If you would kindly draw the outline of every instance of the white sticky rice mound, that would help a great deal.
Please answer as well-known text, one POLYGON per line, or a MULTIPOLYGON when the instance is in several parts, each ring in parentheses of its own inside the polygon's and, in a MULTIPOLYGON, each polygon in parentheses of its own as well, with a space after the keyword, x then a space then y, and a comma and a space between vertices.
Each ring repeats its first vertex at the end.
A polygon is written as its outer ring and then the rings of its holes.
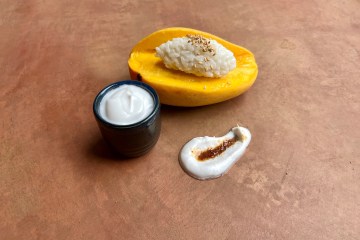
POLYGON ((184 72, 193 74, 197 76, 212 77, 221 77, 225 75, 236 67, 236 60, 233 53, 220 44, 215 40, 209 40, 212 47, 215 51, 215 54, 207 51, 205 53, 200 46, 191 43, 189 37, 183 37, 179 38, 175 38, 167 42, 162 44, 158 47, 156 47, 156 56, 161 58, 168 69, 180 70, 184 72))

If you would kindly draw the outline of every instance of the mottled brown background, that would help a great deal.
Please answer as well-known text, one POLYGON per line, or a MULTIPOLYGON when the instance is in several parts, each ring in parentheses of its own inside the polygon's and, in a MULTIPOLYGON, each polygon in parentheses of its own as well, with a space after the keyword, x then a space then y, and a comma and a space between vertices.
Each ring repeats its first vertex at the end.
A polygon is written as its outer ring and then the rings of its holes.
POLYGON ((272 1, 262 0, 247 1, 187 0, 183 1, 55 0, 1 0, 0 8, 0 239, 360 239, 360 69, 360 2, 355 0, 272 1), (156 30, 171 26, 183 26, 207 31, 250 49, 255 55, 260 69, 256 84, 245 94, 232 100, 211 106, 195 108, 180 108, 162 107, 163 129, 158 143, 151 153, 139 159, 116 161, 102 141, 92 113, 92 101, 99 90, 111 82, 128 78, 127 59, 131 49, 137 41, 156 30), (194 136, 221 135, 238 123, 248 126, 253 134, 253 140, 247 153, 226 175, 216 180, 201 182, 188 177, 179 166, 177 156, 182 145, 194 136))

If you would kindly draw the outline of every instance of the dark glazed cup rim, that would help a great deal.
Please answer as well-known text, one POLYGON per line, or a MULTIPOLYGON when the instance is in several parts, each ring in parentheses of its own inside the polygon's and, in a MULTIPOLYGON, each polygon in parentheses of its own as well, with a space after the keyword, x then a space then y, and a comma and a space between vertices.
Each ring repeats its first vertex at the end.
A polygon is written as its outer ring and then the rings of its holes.
POLYGON ((150 120, 156 115, 160 108, 159 97, 157 93, 152 87, 145 83, 135 80, 124 80, 122 81, 115 82, 113 83, 108 85, 99 92, 95 98, 93 105, 93 110, 94 114, 98 120, 99 120, 104 124, 112 128, 123 129, 127 129, 137 127, 147 123, 150 120), (119 125, 111 123, 107 121, 100 115, 99 110, 100 103, 103 98, 106 94, 108 92, 111 90, 116 88, 122 85, 126 85, 126 84, 130 85, 134 85, 142 88, 146 90, 151 93, 152 96, 154 101, 154 108, 152 112, 144 119, 138 122, 132 124, 126 125, 119 125))

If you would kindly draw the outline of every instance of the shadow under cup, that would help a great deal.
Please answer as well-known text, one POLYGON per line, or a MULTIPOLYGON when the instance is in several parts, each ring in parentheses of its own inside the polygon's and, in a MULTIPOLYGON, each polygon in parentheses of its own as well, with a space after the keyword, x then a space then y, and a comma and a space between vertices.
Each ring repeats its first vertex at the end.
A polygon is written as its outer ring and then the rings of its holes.
POLYGON ((112 149, 113 149, 120 155, 126 157, 137 157, 145 154, 153 148, 157 142, 160 135, 161 126, 160 113, 160 104, 158 95, 154 89, 145 83, 133 80, 128 80, 124 81, 116 82, 104 88, 96 97, 93 104, 93 111, 99 128, 104 139, 112 149), (153 97, 154 105, 153 111, 144 119, 135 123, 127 125, 118 125, 110 123, 103 118, 100 113, 100 104, 104 96, 110 91, 121 86, 122 85, 133 85, 144 89, 153 97))

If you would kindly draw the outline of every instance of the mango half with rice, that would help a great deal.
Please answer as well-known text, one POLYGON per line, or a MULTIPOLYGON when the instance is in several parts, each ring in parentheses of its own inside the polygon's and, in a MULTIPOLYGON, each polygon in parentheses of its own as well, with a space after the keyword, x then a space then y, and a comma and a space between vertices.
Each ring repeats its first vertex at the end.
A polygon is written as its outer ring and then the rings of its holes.
MULTIPOLYGON (((238 96, 248 90, 253 84, 257 76, 258 70, 254 55, 248 50, 208 33, 188 28, 167 28, 153 33, 143 39, 132 49, 128 62, 131 79, 136 80, 140 80, 150 85, 156 90, 159 95, 161 103, 174 106, 184 106, 188 107, 209 105, 227 100, 238 96), (174 67, 170 68, 165 66, 163 59, 158 56, 156 49, 161 45, 176 38, 181 38, 189 36, 189 44, 192 44, 191 39, 198 37, 215 41, 233 53, 236 60, 236 64, 233 69, 211 76, 198 76, 195 71, 194 74, 178 70, 174 67)), ((216 49, 208 48, 203 49, 205 54, 216 54, 216 49)), ((205 69, 211 71, 212 65, 205 69)), ((206 63, 207 58, 202 56, 206 63)))

